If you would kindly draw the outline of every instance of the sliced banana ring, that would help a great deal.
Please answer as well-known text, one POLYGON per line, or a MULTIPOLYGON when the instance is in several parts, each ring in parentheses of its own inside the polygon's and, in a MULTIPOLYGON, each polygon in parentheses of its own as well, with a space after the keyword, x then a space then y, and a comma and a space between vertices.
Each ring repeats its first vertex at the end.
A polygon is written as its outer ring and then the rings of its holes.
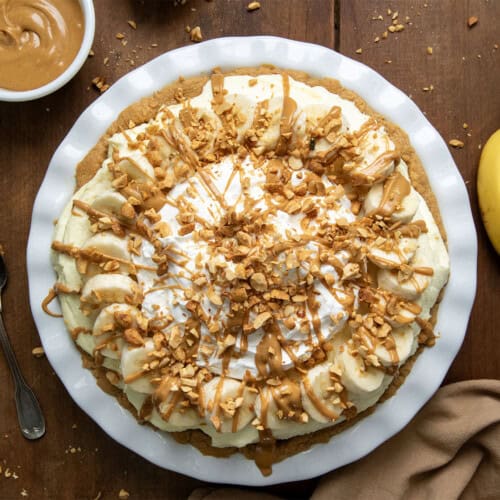
POLYGON ((126 328, 137 328, 138 324, 137 320, 140 314, 139 310, 135 307, 126 304, 116 303, 105 307, 101 310, 94 323, 92 333, 95 336, 100 336, 114 334, 126 328))
POLYGON ((339 418, 343 410, 341 404, 339 392, 336 392, 335 382, 331 380, 330 371, 330 365, 326 363, 320 364, 311 369, 303 379, 301 384, 302 404, 305 411, 315 420, 322 423, 331 422, 339 418))
POLYGON ((299 421, 302 414, 301 390, 299 385, 294 383, 292 385, 284 383, 280 386, 271 388, 265 387, 261 390, 255 402, 255 413, 264 427, 274 431, 279 430, 286 430, 289 426, 291 420, 299 421))
POLYGON ((131 158, 127 157, 120 159, 116 166, 121 172, 126 174, 129 178, 141 183, 149 183, 153 182, 154 176, 154 169, 147 161, 142 161, 140 165, 136 160, 131 158))
MULTIPOLYGON (((94 250, 107 257, 128 261, 130 261, 131 258, 126 240, 106 231, 95 234, 85 242, 82 248, 86 250, 94 250)), ((85 276, 90 277, 103 271, 97 264, 90 262, 85 271, 85 276)), ((130 271, 130 266, 124 263, 119 263, 119 272, 125 274, 130 271)))
POLYGON ((149 394, 153 393, 154 389, 150 382, 151 377, 147 369, 148 363, 154 359, 150 355, 155 349, 154 343, 151 339, 147 339, 143 347, 129 348, 124 348, 121 357, 120 368, 124 383, 134 390, 138 392, 149 394))
POLYGON ((429 279, 425 276, 415 272, 410 278, 400 282, 398 278, 398 272, 386 269, 379 269, 377 275, 379 287, 393 293, 398 296, 410 301, 413 301, 417 299, 429 285, 429 279))
POLYGON ((413 354, 416 343, 416 337, 414 329, 410 326, 405 326, 400 328, 394 329, 385 342, 378 345, 375 350, 375 354, 378 358, 381 364, 385 366, 397 365, 401 365, 413 354))
POLYGON ((163 382, 168 384, 167 398, 157 403, 158 413, 162 420, 174 428, 185 427, 195 427, 199 425, 201 421, 201 418, 196 410, 189 407, 186 408, 180 405, 184 400, 180 385, 180 381, 171 379, 163 382))
POLYGON ((393 269, 397 268, 403 264, 408 264, 416 252, 417 246, 417 241, 413 238, 404 238, 399 243, 397 249, 391 251, 387 251, 377 247, 372 246, 369 248, 367 256, 377 267, 384 269, 393 269))
POLYGON ((217 430, 222 433, 239 431, 251 422, 255 415, 253 408, 254 402, 256 398, 256 394, 250 391, 246 385, 242 390, 242 382, 229 378, 216 377, 204 386, 204 394, 206 414, 205 417, 208 423, 214 425, 217 430))
MULTIPOLYGON (((420 199, 416 191, 412 187, 409 194, 403 198, 400 209, 391 213, 390 220, 395 222, 400 221, 406 223, 411 221, 415 215, 418 209, 420 203, 420 199)), ((376 213, 380 206, 383 195, 383 183, 378 183, 373 186, 368 193, 364 201, 363 207, 366 214, 376 213)))
POLYGON ((129 277, 121 274, 98 274, 89 279, 83 287, 80 299, 82 303, 99 306, 104 306, 107 304, 118 303, 139 304, 142 300, 142 291, 139 285, 129 277))
POLYGON ((101 212, 115 216, 123 219, 123 208, 127 203, 127 199, 121 194, 115 191, 111 190, 107 190, 98 196, 92 203, 92 208, 101 212))
POLYGON ((341 379, 343 384, 352 395, 357 396, 365 394, 370 394, 378 390, 382 385, 384 378, 384 372, 371 366, 365 367, 361 356, 354 356, 349 353, 346 345, 343 351, 340 355, 339 360, 341 367, 342 374, 341 379))

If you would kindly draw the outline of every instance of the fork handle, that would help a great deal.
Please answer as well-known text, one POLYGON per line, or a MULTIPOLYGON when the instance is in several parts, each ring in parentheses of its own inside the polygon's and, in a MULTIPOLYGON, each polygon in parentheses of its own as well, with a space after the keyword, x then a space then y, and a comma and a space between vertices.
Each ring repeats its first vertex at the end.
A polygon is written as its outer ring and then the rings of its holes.
POLYGON ((0 343, 2 347, 13 378, 15 389, 15 400, 19 424, 24 437, 31 440, 41 438, 45 432, 45 421, 39 404, 33 392, 26 382, 21 372, 11 345, 7 335, 1 313, 0 316, 0 343))

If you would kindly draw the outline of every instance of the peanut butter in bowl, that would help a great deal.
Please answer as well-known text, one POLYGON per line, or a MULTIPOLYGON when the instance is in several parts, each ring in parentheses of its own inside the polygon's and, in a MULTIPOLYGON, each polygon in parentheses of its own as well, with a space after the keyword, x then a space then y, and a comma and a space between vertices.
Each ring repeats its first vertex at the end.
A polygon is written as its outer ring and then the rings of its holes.
POLYGON ((26 94, 26 100, 44 95, 58 88, 72 77, 84 62, 83 51, 87 54, 93 39, 94 23, 94 15, 92 3, 88 0, 0 0, 0 84, 0 97, 9 100, 19 100, 7 94, 15 94, 20 98, 22 93, 38 90, 53 83, 53 87, 42 93, 37 91, 33 96, 26 94), (71 73, 56 86, 54 82, 66 72, 71 73), (74 64, 78 56, 79 64, 74 64))

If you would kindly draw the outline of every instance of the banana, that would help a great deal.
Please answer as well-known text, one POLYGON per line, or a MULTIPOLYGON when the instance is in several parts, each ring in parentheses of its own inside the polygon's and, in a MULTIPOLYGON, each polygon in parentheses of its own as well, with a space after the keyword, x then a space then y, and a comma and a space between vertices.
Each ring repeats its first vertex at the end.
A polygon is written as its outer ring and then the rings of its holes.
MULTIPOLYGON (((123 238, 117 236, 110 232, 101 232, 95 234, 85 242, 82 248, 85 249, 92 249, 111 258, 116 258, 128 261, 131 259, 130 253, 128 249, 127 241, 123 238)), ((96 264, 91 262, 86 269, 86 278, 102 272, 102 269, 96 264)), ((119 272, 126 274, 130 271, 129 265, 120 262, 119 272)))
MULTIPOLYGON (((406 223, 412 220, 419 207, 420 199, 416 191, 412 187, 410 192, 402 201, 400 209, 392 213, 389 220, 396 222, 399 221, 406 223)), ((364 201, 364 210, 366 214, 374 213, 378 208, 382 199, 383 193, 383 183, 377 183, 369 191, 364 201)))
POLYGON ((348 352, 348 348, 346 345, 343 351, 340 355, 340 362, 342 374, 341 379, 343 384, 352 396, 359 396, 374 393, 381 387, 384 380, 384 372, 371 366, 365 367, 361 356, 353 356, 348 352))
MULTIPOLYGON (((176 392, 172 391, 165 400, 160 403, 157 410, 159 415, 163 422, 172 428, 177 429, 180 427, 184 427, 193 428, 199 426, 201 419, 198 412, 193 408, 189 407, 185 408, 181 405, 182 399, 176 403, 174 399, 176 392), (171 407, 173 403, 175 405, 173 411, 171 407)), ((181 390, 179 381, 177 391, 181 390)))
POLYGON ((398 272, 386 269, 379 269, 377 275, 379 287, 405 299, 411 301, 417 300, 425 289, 428 287, 430 280, 425 276, 416 272, 409 279, 400 282, 398 279, 398 272))
POLYGON ((496 251, 500 254, 500 128, 489 138, 482 151, 479 164, 477 183, 477 190, 480 209, 484 225, 490 240, 496 251))
POLYGON ((308 371, 301 385, 302 403, 304 410, 316 421, 322 423, 331 422, 339 418, 342 412, 339 395, 334 389, 334 383, 330 376, 330 364, 324 363, 316 366, 308 371), (307 394, 312 390, 312 394, 307 394))
POLYGON ((137 319, 140 313, 137 308, 126 304, 116 303, 108 306, 101 310, 94 323, 92 333, 95 336, 100 336, 111 333, 115 334, 117 331, 121 331, 125 328, 137 328, 138 324, 137 319), (121 324, 116 318, 122 319, 121 324))
POLYGON ((413 238, 402 238, 399 243, 398 247, 398 251, 386 251, 374 246, 369 247, 367 256, 377 267, 385 269, 392 269, 397 268, 402 264, 407 264, 413 257, 417 248, 417 241, 413 238))
POLYGON ((140 165, 135 159, 127 157, 121 159, 116 166, 123 173, 127 174, 127 176, 136 181, 142 183, 149 183, 153 182, 154 177, 154 172, 153 168, 150 164, 143 160, 140 165))
POLYGON ((101 345, 109 339, 118 336, 115 340, 100 351, 103 356, 113 359, 120 359, 124 344, 124 340, 120 337, 123 331, 127 328, 137 328, 143 326, 145 320, 137 308, 124 304, 113 304, 101 310, 94 323, 92 333, 96 345, 101 345))
POLYGON ((141 376, 137 376, 143 371, 145 363, 148 363, 154 359, 149 354, 156 350, 152 339, 147 339, 143 347, 129 348, 124 348, 122 352, 120 366, 121 373, 124 381, 130 388, 138 392, 149 394, 153 393, 154 388, 150 383, 150 376, 146 373, 141 376), (133 377, 131 379, 127 380, 129 377, 133 377))
MULTIPOLYGON (((200 419, 194 410, 190 409, 178 411, 178 409, 174 410, 168 421, 164 420, 156 407, 153 407, 151 414, 145 417, 145 419, 158 429, 169 432, 178 432, 198 427, 200 423, 200 419)), ((129 401, 139 413, 147 397, 146 393, 135 391, 130 385, 124 387, 124 393, 129 401)))
POLYGON ((90 278, 83 287, 80 299, 83 304, 97 305, 100 306, 113 303, 122 303, 139 304, 142 300, 142 291, 139 285, 129 277, 121 274, 99 274, 90 278))
POLYGON ((228 378, 215 377, 204 386, 204 394, 206 414, 205 417, 208 423, 216 426, 213 422, 219 420, 220 426, 217 430, 223 433, 232 432, 234 419, 230 412, 224 410, 225 405, 230 410, 233 402, 240 403, 235 414, 236 418, 236 431, 243 429, 255 416, 253 406, 256 398, 256 394, 245 387, 241 393, 241 382, 234 379, 228 378), (215 401, 216 395, 218 399, 218 407, 216 407, 215 401), (242 401, 238 400, 242 397, 242 401), (219 387, 220 383, 223 386, 219 387))
POLYGON ((127 200, 124 196, 117 192, 112 190, 106 190, 95 199, 92 203, 92 208, 108 214, 113 215, 120 218, 124 218, 122 214, 122 209, 127 202, 127 200))
POLYGON ((411 326, 405 326, 393 330, 391 334, 394 341, 398 359, 396 363, 393 360, 390 353, 382 343, 378 345, 375 350, 375 354, 378 358, 381 364, 385 366, 388 366, 396 364, 400 366, 413 354, 414 348, 416 345, 416 336, 414 330, 411 326))

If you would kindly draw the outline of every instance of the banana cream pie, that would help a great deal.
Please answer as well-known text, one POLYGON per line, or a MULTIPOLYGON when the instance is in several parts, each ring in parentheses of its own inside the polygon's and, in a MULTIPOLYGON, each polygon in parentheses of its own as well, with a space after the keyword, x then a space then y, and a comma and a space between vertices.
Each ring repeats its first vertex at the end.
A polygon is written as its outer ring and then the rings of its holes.
POLYGON ((204 442, 205 451, 240 448, 253 457, 266 475, 277 456, 271 451, 299 436, 319 434, 370 409, 400 380, 404 366, 421 345, 433 345, 432 312, 449 274, 449 259, 439 228, 439 215, 420 163, 400 130, 367 108, 366 104, 332 80, 314 81, 305 75, 269 69, 245 70, 175 83, 161 106, 141 102, 142 124, 130 123, 106 139, 107 155, 99 148, 86 160, 91 169, 57 222, 53 244, 53 259, 58 278, 56 286, 65 322, 75 341, 122 400, 127 400, 139 419, 167 432, 185 432, 187 442, 204 442))

